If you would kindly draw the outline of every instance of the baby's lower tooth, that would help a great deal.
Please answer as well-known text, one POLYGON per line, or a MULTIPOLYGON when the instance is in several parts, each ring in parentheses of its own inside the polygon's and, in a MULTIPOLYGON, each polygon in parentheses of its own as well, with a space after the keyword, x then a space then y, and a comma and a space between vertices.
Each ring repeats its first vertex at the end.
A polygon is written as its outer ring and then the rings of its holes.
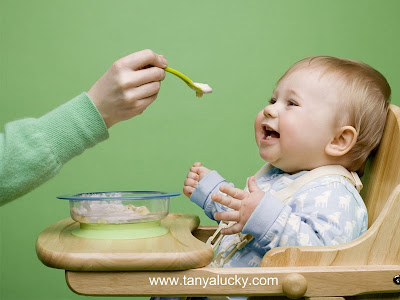
POLYGON ((267 140, 271 139, 271 136, 267 136, 267 140))

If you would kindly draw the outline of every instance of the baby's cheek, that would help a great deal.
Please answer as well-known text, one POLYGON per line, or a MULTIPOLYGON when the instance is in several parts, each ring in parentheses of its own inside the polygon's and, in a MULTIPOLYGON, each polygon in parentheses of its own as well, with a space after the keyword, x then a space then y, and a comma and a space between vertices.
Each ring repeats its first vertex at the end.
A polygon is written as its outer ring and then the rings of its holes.
POLYGON ((311 154, 314 155, 316 150, 320 151, 322 142, 324 139, 324 134, 321 135, 323 125, 318 124, 314 121, 312 117, 306 118, 291 118, 287 120, 283 126, 282 130, 284 130, 284 139, 282 139, 283 146, 289 151, 295 151, 299 156, 301 152, 302 153, 307 156, 311 154))
POLYGON ((256 115, 255 122, 255 128, 260 127, 261 125, 261 123, 264 117, 262 111, 261 111, 256 115))
POLYGON ((293 118, 286 118, 280 125, 280 132, 282 140, 282 142, 284 142, 289 145, 297 144, 299 140, 301 140, 303 133, 304 129, 302 129, 298 121, 297 121, 293 118))
POLYGON ((263 132, 261 125, 262 119, 263 121, 263 116, 262 111, 258 113, 256 117, 254 127, 255 137, 257 145, 259 144, 259 140, 261 139, 263 132))

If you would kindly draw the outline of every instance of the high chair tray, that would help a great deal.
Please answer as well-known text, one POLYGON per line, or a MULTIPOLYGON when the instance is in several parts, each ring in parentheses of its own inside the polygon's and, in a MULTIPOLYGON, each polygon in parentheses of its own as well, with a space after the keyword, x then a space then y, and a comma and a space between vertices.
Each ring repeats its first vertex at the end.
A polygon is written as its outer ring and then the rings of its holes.
POLYGON ((203 242, 194 237, 191 232, 199 226, 199 216, 187 214, 170 214, 160 223, 170 231, 163 236, 141 239, 114 240, 108 239, 88 239, 75 236, 71 232, 79 227, 79 223, 69 218, 58 222, 48 227, 40 234, 36 243, 36 249, 39 259, 46 265, 50 267, 74 271, 116 271, 161 270, 182 270, 203 267, 210 263, 213 257, 213 250, 203 242))

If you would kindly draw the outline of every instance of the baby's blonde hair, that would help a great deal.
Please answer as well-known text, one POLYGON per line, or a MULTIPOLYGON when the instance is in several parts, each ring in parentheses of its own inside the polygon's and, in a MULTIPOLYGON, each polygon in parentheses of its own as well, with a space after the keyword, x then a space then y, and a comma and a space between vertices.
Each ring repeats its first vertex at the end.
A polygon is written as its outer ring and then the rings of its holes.
POLYGON ((385 77, 378 71, 366 64, 358 61, 327 56, 314 56, 303 59, 296 63, 280 78, 278 82, 292 73, 296 70, 307 67, 316 68, 321 68, 322 72, 321 76, 329 76, 340 90, 340 94, 343 98, 339 99, 336 119, 338 120, 338 126, 342 126, 349 125, 354 127, 358 133, 357 142, 347 155, 351 163, 346 167, 351 171, 356 171, 360 176, 363 174, 365 163, 370 153, 376 149, 380 142, 384 128, 389 105, 390 101, 391 89, 385 77))

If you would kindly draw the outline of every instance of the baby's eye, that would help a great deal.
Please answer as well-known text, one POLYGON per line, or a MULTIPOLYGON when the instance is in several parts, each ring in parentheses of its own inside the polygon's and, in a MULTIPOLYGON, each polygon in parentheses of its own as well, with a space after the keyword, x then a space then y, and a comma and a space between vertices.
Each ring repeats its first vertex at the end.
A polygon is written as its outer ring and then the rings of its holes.
POLYGON ((295 102, 291 100, 288 100, 288 105, 291 106, 297 106, 299 105, 295 102))
POLYGON ((276 103, 276 99, 272 98, 269 100, 269 104, 273 104, 276 103))

